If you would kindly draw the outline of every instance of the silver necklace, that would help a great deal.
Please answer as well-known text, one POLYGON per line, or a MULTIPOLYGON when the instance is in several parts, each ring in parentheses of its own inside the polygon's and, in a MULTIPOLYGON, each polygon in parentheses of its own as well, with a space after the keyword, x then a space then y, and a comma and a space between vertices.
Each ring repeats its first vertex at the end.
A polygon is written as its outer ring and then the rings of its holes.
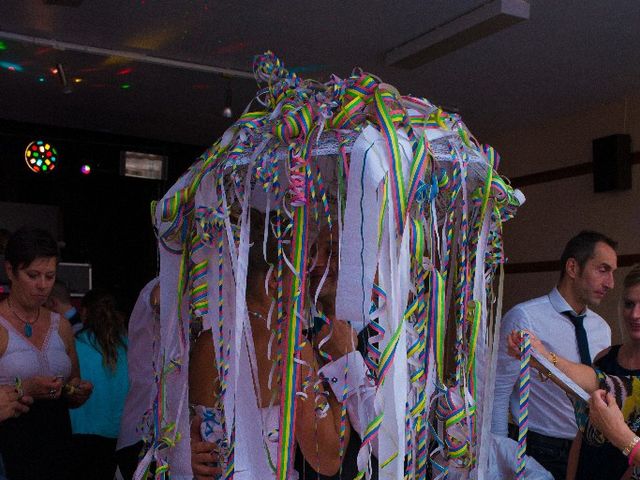
POLYGON ((18 320, 24 324, 24 335, 28 338, 32 337, 33 333, 33 325, 37 322, 39 318, 40 308, 38 308, 35 320, 31 322, 26 321, 20 317, 11 304, 9 296, 7 299, 7 304, 9 308, 13 314, 18 320))

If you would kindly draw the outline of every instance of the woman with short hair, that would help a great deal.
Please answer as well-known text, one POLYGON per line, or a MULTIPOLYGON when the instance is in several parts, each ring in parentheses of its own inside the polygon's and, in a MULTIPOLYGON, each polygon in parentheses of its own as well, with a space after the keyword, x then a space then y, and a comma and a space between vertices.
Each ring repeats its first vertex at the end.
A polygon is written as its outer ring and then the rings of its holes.
POLYGON ((69 479, 71 433, 68 409, 82 405, 91 394, 92 384, 81 380, 71 326, 66 319, 43 308, 55 280, 59 254, 56 242, 48 232, 39 228, 23 227, 15 232, 8 241, 5 253, 5 268, 11 285, 8 297, 0 303, 0 384, 13 385, 34 399, 30 411, 20 417, 9 419, 0 424, 0 447, 8 478, 14 480, 69 479))

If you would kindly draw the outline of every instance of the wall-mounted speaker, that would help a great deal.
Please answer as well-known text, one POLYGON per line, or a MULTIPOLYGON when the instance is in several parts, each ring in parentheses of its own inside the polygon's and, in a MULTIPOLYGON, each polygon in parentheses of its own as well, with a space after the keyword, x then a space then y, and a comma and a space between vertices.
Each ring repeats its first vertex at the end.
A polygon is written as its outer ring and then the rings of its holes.
POLYGON ((631 136, 623 134, 618 134, 596 139, 593 140, 593 170, 594 192, 605 192, 632 189, 631 136))

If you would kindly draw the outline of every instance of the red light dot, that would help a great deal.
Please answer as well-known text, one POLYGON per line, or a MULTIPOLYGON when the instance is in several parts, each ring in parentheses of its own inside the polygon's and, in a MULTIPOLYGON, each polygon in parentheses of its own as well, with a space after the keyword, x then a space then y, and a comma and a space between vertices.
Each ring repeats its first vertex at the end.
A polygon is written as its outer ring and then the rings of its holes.
POLYGON ((130 74, 133 70, 132 68, 128 67, 126 68, 124 68, 116 72, 118 73, 115 74, 120 75, 126 75, 130 74))

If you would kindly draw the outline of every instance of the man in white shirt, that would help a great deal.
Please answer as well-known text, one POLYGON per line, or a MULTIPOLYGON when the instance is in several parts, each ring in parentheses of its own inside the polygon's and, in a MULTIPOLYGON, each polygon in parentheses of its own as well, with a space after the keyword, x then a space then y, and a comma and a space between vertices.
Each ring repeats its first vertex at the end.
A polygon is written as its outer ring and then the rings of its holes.
MULTIPOLYGON (((572 361, 590 364, 599 352, 611 345, 611 330, 605 321, 588 307, 597 306, 605 295, 614 285, 613 273, 617 267, 616 242, 598 232, 582 231, 568 242, 561 257, 561 276, 556 288, 546 295, 517 305, 506 314, 502 323, 495 391, 492 430, 497 435, 508 436, 508 411, 517 419, 519 361, 508 356, 506 336, 512 331, 525 329, 534 333, 551 352, 555 352, 572 361)), ((532 375, 529 402, 529 432, 527 440, 527 454, 533 457, 558 479, 565 479, 569 448, 577 430, 572 404, 563 391, 550 381, 545 382, 537 375, 532 375)))

